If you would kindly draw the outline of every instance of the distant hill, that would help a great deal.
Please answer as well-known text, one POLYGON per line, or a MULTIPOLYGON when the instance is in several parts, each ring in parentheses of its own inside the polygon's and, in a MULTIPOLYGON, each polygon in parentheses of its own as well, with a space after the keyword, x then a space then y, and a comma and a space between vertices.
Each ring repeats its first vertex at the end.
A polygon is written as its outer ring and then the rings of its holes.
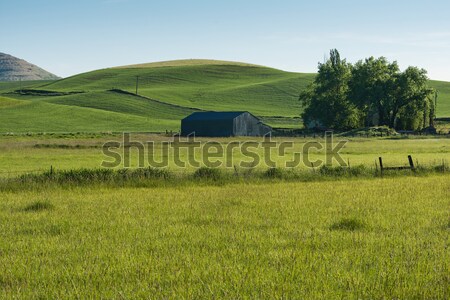
POLYGON ((185 60, 177 60, 157 62, 130 65, 114 67, 117 68, 148 68, 171 67, 194 66, 203 65, 201 66, 210 65, 225 65, 244 66, 261 67, 263 66, 251 64, 239 62, 226 61, 218 60, 196 59, 187 59, 185 60))
MULTIPOLYGON (((40 81, 22 82, 19 88, 19 82, 0 82, 0 100, 0 114, 2 118, 0 125, 0 132, 71 132, 142 131, 162 132, 166 130, 180 130, 180 120, 195 111, 209 110, 220 111, 248 111, 261 118, 266 123, 277 128, 300 128, 302 123, 299 117, 302 110, 298 97, 300 93, 314 78, 316 74, 294 73, 251 64, 208 60, 181 60, 174 61, 117 67, 89 72, 56 81, 40 81), (138 95, 134 95, 136 87, 138 81, 138 95)), ((438 117, 450 117, 450 82, 430 81, 430 85, 439 89, 438 108, 438 117)))
POLYGON ((60 78, 53 74, 46 71, 41 68, 26 61, 4 53, 0 53, 0 81, 15 81, 50 80, 56 80, 60 78))

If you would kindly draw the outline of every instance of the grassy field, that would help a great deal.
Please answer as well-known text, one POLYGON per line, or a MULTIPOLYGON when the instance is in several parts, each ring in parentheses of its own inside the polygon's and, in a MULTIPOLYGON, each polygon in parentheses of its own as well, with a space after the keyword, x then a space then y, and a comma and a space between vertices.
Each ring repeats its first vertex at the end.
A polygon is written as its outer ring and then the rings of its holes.
POLYGON ((438 118, 439 117, 450 117, 450 84, 447 82, 437 81, 433 81, 429 84, 438 91, 437 113, 438 118))
MULTIPOLYGON (((232 152, 233 163, 215 179, 194 176, 199 171, 196 166, 178 167, 173 161, 174 152, 168 154, 169 166, 165 171, 170 177, 146 177, 125 181, 126 176, 142 170, 123 171, 123 162, 113 171, 98 170, 104 160, 110 159, 102 153, 102 144, 112 141, 122 142, 121 131, 158 132, 178 129, 180 119, 196 110, 248 110, 260 116, 271 125, 294 128, 299 125, 297 93, 312 80, 313 75, 292 73, 252 65, 214 61, 177 61, 96 71, 53 82, 0 83, 0 133, 0 138, 0 299, 55 299, 64 298, 143 299, 149 297, 159 299, 450 299, 450 215, 450 139, 446 136, 357 138, 336 136, 334 141, 349 140, 340 153, 351 168, 333 169, 310 168, 303 163, 292 171, 271 169, 262 163, 247 170, 236 166, 249 159, 237 150, 232 152), (386 167, 408 165, 407 155, 412 155, 418 170, 387 174, 382 178, 375 169, 375 162, 382 155, 386 167), (140 96, 132 95, 137 75, 140 83, 140 96), (93 179, 86 175, 103 173, 118 176, 93 179), (21 88, 24 94, 10 93, 21 88)), ((324 142, 322 138, 298 138, 274 137, 275 142, 293 142, 284 158, 272 150, 277 166, 282 167, 298 152, 305 156, 303 146, 311 141, 324 142)), ((135 133, 131 141, 156 142, 156 161, 167 157, 160 152, 162 143, 173 140, 164 134, 135 133)), ((432 82, 440 91, 438 105, 440 116, 450 116, 448 83, 432 82)), ((220 145, 250 141, 261 144, 261 139, 213 139, 220 145)), ((312 150, 309 160, 325 159, 325 150, 312 150)), ((137 167, 138 150, 131 151, 131 167, 137 167)), ((263 160, 267 154, 259 147, 256 154, 263 160)), ((187 154, 182 152, 180 159, 188 162, 187 154)), ((226 163, 229 158, 218 159, 226 163)))
MULTIPOLYGON (((298 100, 298 94, 314 79, 314 74, 305 74, 288 72, 255 65, 219 61, 187 60, 120 67, 95 71, 52 82, 0 83, 0 96, 20 100, 22 105, 6 106, 4 100, 0 100, 1 115, 0 132, 81 132, 137 131, 158 132, 168 130, 179 131, 180 119, 196 110, 235 110, 249 111, 258 116, 270 125, 283 128, 298 128, 302 126, 299 116, 302 109, 298 100), (21 88, 25 91, 30 89, 57 92, 53 95, 40 94, 28 95, 10 94, 21 88), (139 75, 139 97, 110 90, 115 89, 135 93, 136 79, 139 75), (79 94, 65 94, 78 91, 79 94)), ((439 89, 438 117, 450 117, 450 83, 431 81, 430 85, 439 89)))
MULTIPOLYGON (((122 136, 115 134, 61 134, 46 135, 0 136, 0 177, 13 177, 27 172, 48 170, 50 166, 62 170, 84 168, 99 168, 104 160, 111 160, 102 153, 102 145, 108 141, 122 141, 122 136)), ((353 138, 335 137, 335 142, 342 140, 349 140, 341 152, 344 160, 354 166, 361 165, 372 168, 379 156, 383 157, 387 166, 407 165, 407 155, 412 155, 417 164, 426 166, 450 163, 450 138, 424 138, 420 139, 414 138, 407 139, 399 138, 353 138)), ((293 152, 301 151, 304 144, 311 141, 324 142, 322 138, 274 138, 273 141, 278 142, 293 141, 293 147, 286 150, 286 157, 279 155, 277 149, 272 150, 273 158, 279 166, 284 167, 284 163, 293 159, 293 152)), ((144 143, 150 141, 155 142, 156 148, 155 160, 161 161, 161 142, 172 140, 162 135, 146 134, 131 135, 131 141, 139 141, 144 143)), ((191 171, 195 168, 188 165, 186 169, 178 168, 173 161, 173 150, 169 154, 169 169, 178 172, 191 171)), ((250 161, 238 150, 233 150, 233 165, 238 165, 242 161, 250 161)), ((317 150, 311 149, 310 160, 324 159, 324 150, 317 150)), ((225 146, 233 141, 244 142, 248 140, 243 138, 237 139, 226 138, 214 140, 225 146)), ((132 149, 131 156, 131 166, 137 167, 138 157, 136 149, 132 149)), ((264 153, 261 147, 255 151, 262 159, 260 165, 255 165, 256 168, 266 168, 263 161, 264 153)), ((188 162, 187 152, 181 151, 181 160, 188 162)), ((148 152, 148 146, 143 152, 146 159, 148 152)), ((201 152, 197 151, 196 155, 197 159, 202 156, 201 152)), ((261 139, 253 139, 253 141, 261 143, 261 139)), ((209 140, 203 139, 198 139, 204 143, 209 140)), ((219 161, 228 162, 225 157, 219 161)), ((303 162, 298 168, 305 168, 303 162)), ((144 160, 145 166, 147 166, 147 159, 144 160)), ((123 149, 115 150, 122 153, 123 149)))
POLYGON ((271 182, 214 186, 187 186, 144 189, 140 188, 105 189, 96 187, 39 189, 32 191, 0 192, 0 225, 2 240, 0 246, 0 299, 106 298, 129 299, 143 298, 200 299, 293 298, 306 299, 448 299, 450 295, 449 215, 450 195, 450 181, 448 176, 432 176, 423 178, 414 177, 349 181, 300 183, 271 182))
MULTIPOLYGON (((169 169, 174 178, 145 179, 136 185, 116 182, 78 181, 71 175, 64 181, 35 182, 17 177, 27 173, 40 174, 52 165, 55 171, 99 168, 104 157, 100 146, 107 141, 120 141, 122 136, 115 134, 73 134, 0 135, 0 270, 0 299, 106 298, 129 299, 149 298, 182 299, 237 299, 260 298, 331 299, 446 299, 450 298, 450 255, 447 248, 450 241, 450 175, 448 166, 450 155, 450 138, 351 138, 342 152, 344 159, 356 167, 361 164, 370 170, 363 176, 323 176, 304 166, 298 169, 304 175, 310 174, 311 178, 283 179, 242 175, 237 179, 229 169, 229 177, 213 180, 192 178, 193 168, 181 169, 172 165, 169 169), (387 175, 383 178, 374 175, 374 161, 382 155, 387 166, 407 165, 407 154, 412 154, 418 166, 446 164, 446 172, 387 175)), ((133 141, 168 141, 168 137, 161 135, 138 134, 131 137, 133 141)), ((292 138, 297 149, 311 139, 292 138)), ((311 159, 324 159, 324 151, 315 151, 311 159)), ((233 139, 216 139, 218 143, 225 144, 233 139)), ((236 162, 243 159, 242 154, 235 153, 236 162)), ((253 172, 264 172, 266 167, 261 167, 253 172)))
POLYGON ((22 104, 26 104, 29 102, 27 101, 20 101, 15 99, 4 97, 0 97, 0 109, 2 108, 6 108, 19 105, 22 104))

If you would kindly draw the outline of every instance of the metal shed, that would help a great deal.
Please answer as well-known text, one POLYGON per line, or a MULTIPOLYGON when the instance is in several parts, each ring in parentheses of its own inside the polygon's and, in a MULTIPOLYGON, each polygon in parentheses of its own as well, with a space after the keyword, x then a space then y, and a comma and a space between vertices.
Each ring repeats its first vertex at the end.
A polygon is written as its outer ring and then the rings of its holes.
POLYGON ((260 119, 248 112, 196 112, 181 120, 181 136, 187 136, 191 134, 195 134, 195 136, 214 137, 246 136, 264 136, 272 131, 271 127, 261 122, 260 119))

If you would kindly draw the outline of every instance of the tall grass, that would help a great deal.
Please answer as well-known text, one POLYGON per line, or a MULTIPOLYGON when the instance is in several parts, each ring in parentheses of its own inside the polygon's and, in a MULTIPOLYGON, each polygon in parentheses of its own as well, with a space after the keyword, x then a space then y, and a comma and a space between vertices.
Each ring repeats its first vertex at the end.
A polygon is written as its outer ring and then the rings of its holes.
POLYGON ((449 175, 421 177, 407 176, 310 182, 286 181, 268 178, 257 181, 210 186, 200 184, 209 180, 193 179, 190 173, 191 180, 181 187, 176 185, 147 188, 128 188, 112 189, 108 186, 75 186, 67 190, 63 185, 39 190, 0 191, 0 299, 309 299, 448 299, 450 294, 448 249, 449 231, 448 211, 450 184, 449 175), (42 209, 44 202, 52 203, 52 209, 42 209))
POLYGON ((415 172, 408 170, 397 170, 385 171, 382 175, 378 170, 362 165, 350 167, 332 167, 324 166, 313 169, 294 169, 270 168, 266 170, 253 168, 249 169, 233 170, 210 168, 202 167, 190 173, 173 172, 168 169, 145 168, 131 169, 97 169, 49 170, 44 172, 23 174, 17 177, 0 179, 0 190, 33 189, 40 189, 50 186, 63 186, 98 185, 114 187, 134 186, 139 187, 189 185, 193 183, 212 184, 231 184, 243 182, 287 181, 309 182, 318 181, 348 180, 357 179, 367 179, 381 177, 408 177, 427 176, 435 174, 450 174, 450 168, 447 164, 418 167, 415 172))

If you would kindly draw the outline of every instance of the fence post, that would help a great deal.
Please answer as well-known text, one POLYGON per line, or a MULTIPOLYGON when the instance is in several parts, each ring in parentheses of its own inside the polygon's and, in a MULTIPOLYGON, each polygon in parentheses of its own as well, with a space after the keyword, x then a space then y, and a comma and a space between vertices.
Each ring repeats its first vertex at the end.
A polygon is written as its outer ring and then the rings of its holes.
POLYGON ((413 160, 411 155, 408 155, 409 164, 411 168, 412 171, 415 172, 416 172, 416 171, 413 160))
POLYGON ((379 157, 379 162, 380 168, 381 176, 383 176, 383 166, 382 157, 379 157))

